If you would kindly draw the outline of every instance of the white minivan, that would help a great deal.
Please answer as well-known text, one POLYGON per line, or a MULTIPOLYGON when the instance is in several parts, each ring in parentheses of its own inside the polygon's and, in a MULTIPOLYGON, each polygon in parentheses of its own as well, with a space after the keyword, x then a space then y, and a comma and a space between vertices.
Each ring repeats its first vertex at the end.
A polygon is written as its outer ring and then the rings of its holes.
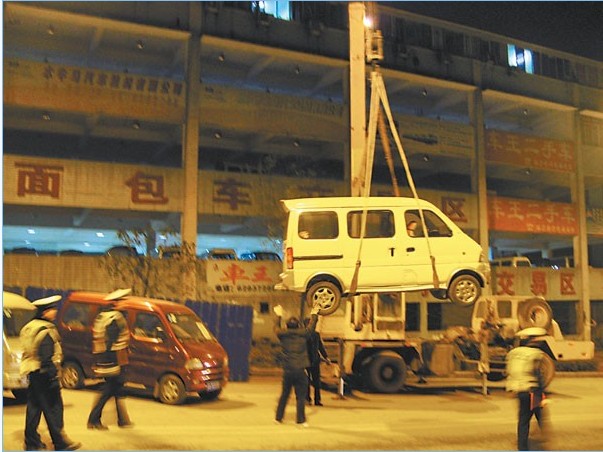
POLYGON ((16 399, 21 400, 25 400, 27 395, 28 381, 26 376, 21 375, 20 368, 23 352, 23 348, 19 339, 19 334, 22 327, 35 317, 37 311, 35 306, 26 298, 10 292, 3 291, 3 298, 2 302, 3 308, 3 390, 11 390, 16 399))
POLYGON ((467 235, 437 208, 427 201, 401 197, 326 197, 284 200, 280 201, 288 216, 287 228, 283 245, 284 256, 283 271, 280 275, 281 281, 275 289, 305 292, 308 305, 318 301, 323 308, 320 314, 327 315, 336 310, 343 294, 428 290, 438 299, 450 299, 456 303, 468 306, 474 303, 489 284, 490 268, 480 245, 467 235), (423 210, 424 226, 418 209, 423 210), (365 233, 361 234, 363 220, 365 224, 365 233), (356 278, 356 290, 352 288, 356 278), (357 263, 359 267, 355 278, 357 263))

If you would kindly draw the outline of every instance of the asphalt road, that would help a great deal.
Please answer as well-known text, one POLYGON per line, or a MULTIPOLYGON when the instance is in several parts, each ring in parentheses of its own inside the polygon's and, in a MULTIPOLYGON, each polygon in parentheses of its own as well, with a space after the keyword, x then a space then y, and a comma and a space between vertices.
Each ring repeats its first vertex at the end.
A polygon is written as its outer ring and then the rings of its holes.
MULTIPOLYGON (((82 442, 84 450, 440 450, 515 450, 516 414, 516 401, 501 389, 494 389, 487 397, 474 390, 460 390, 420 392, 410 391, 394 395, 373 394, 356 391, 342 400, 329 391, 323 395, 324 407, 307 406, 308 428, 300 428, 294 424, 295 409, 292 395, 286 413, 284 425, 273 423, 275 408, 280 389, 279 377, 252 377, 250 381, 229 383, 219 400, 208 402, 192 397, 182 406, 165 406, 147 396, 136 394, 127 398, 127 406, 135 426, 132 430, 117 428, 114 403, 107 404, 102 421, 111 428, 107 432, 86 430, 86 420, 95 396, 95 390, 64 391, 66 431, 71 438, 82 442)), ((555 378, 551 386, 550 408, 551 432, 548 443, 539 442, 538 427, 533 423, 533 448, 563 450, 603 450, 603 378, 571 378, 555 378)), ((3 411, 3 450, 22 450, 25 406, 5 397, 3 411)), ((51 444, 46 426, 42 420, 40 431, 45 442, 51 444)))

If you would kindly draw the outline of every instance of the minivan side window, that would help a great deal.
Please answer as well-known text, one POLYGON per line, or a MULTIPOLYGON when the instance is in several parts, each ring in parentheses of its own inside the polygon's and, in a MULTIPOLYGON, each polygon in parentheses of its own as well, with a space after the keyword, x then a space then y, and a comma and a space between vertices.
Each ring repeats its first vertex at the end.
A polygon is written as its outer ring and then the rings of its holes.
MULTIPOLYGON (((366 228, 364 238, 384 238, 393 237, 395 232, 393 212, 388 210, 372 210, 367 211, 366 228)), ((347 216, 347 221, 348 233, 351 238, 360 238, 361 234, 363 211, 350 211, 347 216)))
MULTIPOLYGON (((452 232, 443 220, 435 213, 431 211, 425 210, 423 212, 428 232, 429 237, 452 237, 452 232)), ((418 210, 409 210, 405 212, 405 220, 407 227, 407 232, 410 237, 423 237, 423 232, 420 218, 418 210)))
POLYGON ((162 340, 166 338, 166 334, 163 328, 163 325, 160 319, 155 314, 143 313, 138 313, 135 320, 133 332, 134 336, 145 338, 162 339, 162 340))
POLYGON ((70 303, 67 308, 64 314, 62 319, 63 323, 69 327, 77 329, 84 329, 89 326, 91 321, 90 318, 91 305, 83 303, 70 303))
POLYGON ((338 218, 336 212, 330 211, 324 211, 320 212, 305 212, 300 214, 298 226, 298 234, 301 239, 332 239, 337 238, 339 234, 338 225, 338 218))

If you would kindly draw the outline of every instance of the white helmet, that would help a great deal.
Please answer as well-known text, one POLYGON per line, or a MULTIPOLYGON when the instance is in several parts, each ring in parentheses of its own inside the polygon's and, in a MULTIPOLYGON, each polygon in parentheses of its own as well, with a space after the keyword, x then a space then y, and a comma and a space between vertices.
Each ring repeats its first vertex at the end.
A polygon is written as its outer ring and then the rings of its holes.
POLYGON ((534 337, 543 336, 547 335, 547 330, 541 327, 530 327, 519 331, 516 333, 516 337, 518 337, 522 339, 526 339, 530 337, 534 337))

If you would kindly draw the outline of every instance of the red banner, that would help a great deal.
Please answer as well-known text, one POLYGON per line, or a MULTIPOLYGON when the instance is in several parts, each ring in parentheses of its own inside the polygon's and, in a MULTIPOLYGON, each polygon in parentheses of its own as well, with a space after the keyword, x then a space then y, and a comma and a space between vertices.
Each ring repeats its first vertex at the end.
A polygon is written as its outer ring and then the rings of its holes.
POLYGON ((486 132, 486 160, 526 167, 565 172, 574 172, 576 168, 575 156, 573 143, 569 142, 491 130, 486 132))
POLYGON ((489 228, 496 231, 525 232, 560 235, 578 235, 578 223, 576 206, 572 204, 567 204, 494 197, 488 201, 489 228))

